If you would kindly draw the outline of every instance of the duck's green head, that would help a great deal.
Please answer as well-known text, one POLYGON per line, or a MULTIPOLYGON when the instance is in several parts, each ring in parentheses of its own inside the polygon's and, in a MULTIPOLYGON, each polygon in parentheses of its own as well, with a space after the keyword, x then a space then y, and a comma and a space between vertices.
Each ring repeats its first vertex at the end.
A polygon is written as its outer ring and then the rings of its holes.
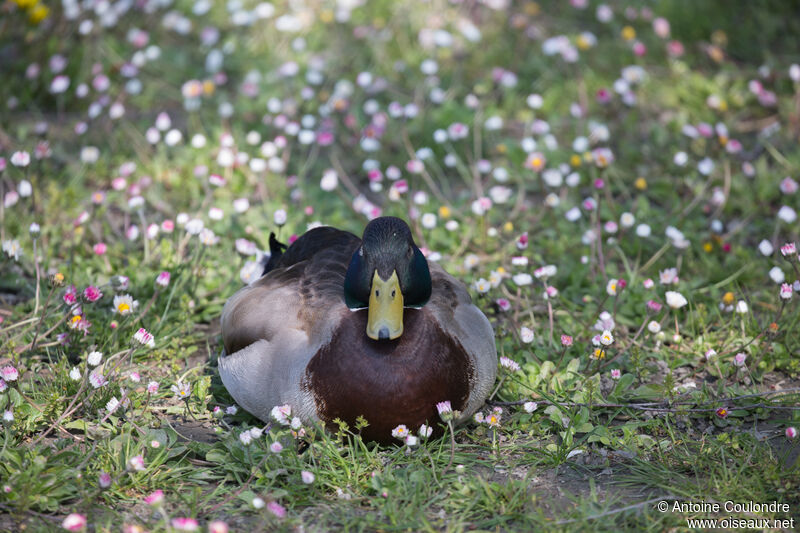
POLYGON ((428 300, 431 294, 431 277, 426 259, 415 244, 409 227, 403 220, 393 217, 380 217, 371 221, 365 228, 361 245, 353 255, 345 277, 344 290, 346 305, 352 309, 368 307, 368 319, 366 334, 374 340, 395 339, 403 334, 403 307, 422 307, 428 300))

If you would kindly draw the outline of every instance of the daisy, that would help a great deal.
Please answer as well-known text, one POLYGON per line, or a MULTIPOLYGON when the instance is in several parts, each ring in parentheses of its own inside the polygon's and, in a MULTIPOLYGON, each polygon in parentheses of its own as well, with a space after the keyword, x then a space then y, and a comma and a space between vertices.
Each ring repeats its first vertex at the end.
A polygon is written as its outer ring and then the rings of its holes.
POLYGON ((409 435, 409 431, 406 425, 402 424, 395 427, 392 431, 392 436, 399 439, 403 439, 409 435))
POLYGON ((438 413, 440 417, 443 421, 447 422, 452 419, 454 415, 450 400, 442 402, 438 402, 436 406, 438 413))
POLYGON ((89 380, 92 386, 96 389, 106 386, 107 382, 102 373, 98 371, 94 371, 89 375, 89 380))
POLYGON ((155 346, 154 337, 153 335, 143 328, 139 328, 139 330, 134 334, 133 339, 143 345, 145 345, 151 348, 155 346))
POLYGON ((523 343, 527 344, 531 343, 534 339, 534 333, 529 327, 523 326, 520 331, 520 338, 523 343))
POLYGON ((127 462, 127 466, 128 470, 133 471, 141 471, 145 470, 144 459, 142 455, 137 455, 130 458, 127 462))
POLYGON ((12 382, 17 380, 19 376, 19 372, 14 366, 10 365, 5 365, 0 371, 0 377, 8 382, 12 382))
POLYGON ((13 153, 10 159, 13 166, 20 167, 27 167, 30 163, 30 154, 26 151, 18 151, 13 153))
POLYGON ((687 305, 688 301, 681 293, 673 291, 667 291, 665 295, 666 301, 669 306, 674 309, 677 309, 687 305))
POLYGON ((490 272, 488 280, 493 288, 498 287, 502 282, 504 276, 505 270, 501 267, 496 270, 493 270, 490 272))
POLYGON ((618 284, 618 280, 616 279, 610 279, 607 284, 606 289, 607 294, 611 296, 613 296, 617 295, 618 284))
POLYGON ((13 257, 15 261, 18 261, 22 251, 21 243, 16 239, 12 240, 6 240, 2 242, 2 250, 6 253, 8 257, 13 257))
POLYGON ((113 302, 113 306, 114 312, 124 316, 131 314, 138 306, 138 301, 134 300, 129 294, 122 294, 120 295, 115 295, 113 302))
POLYGON ((62 528, 68 531, 74 531, 72 532, 82 531, 86 528, 87 524, 87 520, 85 516, 81 514, 75 513, 70 513, 62 522, 62 528))
POLYGON ((172 392, 180 399, 188 399, 191 395, 192 388, 190 383, 179 381, 176 384, 171 386, 172 392))
POLYGON ((513 276, 512 275, 512 279, 516 285, 520 287, 530 285, 533 279, 531 275, 527 273, 520 273, 513 276))
POLYGON ((87 355, 87 363, 91 366, 98 366, 102 360, 103 356, 102 352, 97 351, 93 351, 87 355))
POLYGON ((677 283, 678 281, 677 268, 670 268, 659 272, 659 277, 661 284, 668 285, 677 283))
POLYGON ((198 521, 192 518, 183 517, 179 517, 171 520, 171 524, 172 528, 178 531, 186 531, 190 532, 197 531, 199 527, 198 521))
POLYGON ((218 519, 208 523, 208 533, 229 533, 229 527, 227 523, 218 519))
POLYGON ((267 509, 275 516, 280 519, 285 518, 286 514, 286 510, 283 506, 278 503, 274 501, 270 501, 267 505, 267 509))
POLYGON ((169 285, 171 274, 167 271, 162 271, 157 277, 155 283, 162 287, 166 287, 169 285))
POLYGON ((513 360, 505 356, 501 356, 499 360, 501 366, 510 370, 513 372, 516 372, 522 370, 519 364, 513 360))
POLYGON ((289 417, 291 416, 291 407, 287 404, 280 406, 275 406, 271 412, 271 416, 282 425, 289 425, 290 421, 289 417))
POLYGON ((144 502, 149 505, 153 506, 157 506, 161 505, 164 501, 164 494, 163 490, 159 489, 150 494, 144 498, 144 502))
POLYGON ((112 397, 106 404, 106 408, 109 413, 113 413, 120 405, 119 401, 116 397, 112 397))
POLYGON ((792 298, 793 291, 791 286, 787 283, 783 283, 781 286, 780 291, 780 298, 786 300, 788 300, 792 298))
POLYGON ((481 278, 474 283, 474 287, 477 292, 481 294, 486 293, 491 289, 491 285, 486 279, 481 278))
POLYGON ((483 421, 485 423, 491 427, 500 427, 501 415, 502 411, 499 410, 499 408, 494 408, 496 409, 484 416, 483 421))

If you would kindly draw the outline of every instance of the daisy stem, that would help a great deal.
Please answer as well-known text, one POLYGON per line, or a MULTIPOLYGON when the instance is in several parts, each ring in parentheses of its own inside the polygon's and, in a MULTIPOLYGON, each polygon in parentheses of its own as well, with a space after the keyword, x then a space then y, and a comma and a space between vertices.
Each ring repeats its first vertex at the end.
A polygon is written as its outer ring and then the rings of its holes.
POLYGON ((33 259, 36 277, 35 305, 33 314, 37 315, 40 302, 40 271, 38 262, 37 257, 37 240, 35 237, 33 240, 33 259))
POLYGON ((800 280, 800 270, 798 270, 798 266, 795 262, 791 260, 791 256, 795 254, 791 254, 783 257, 789 262, 789 263, 792 267, 794 271, 796 278, 796 279, 800 280))
POLYGON ((146 221, 144 217, 143 210, 139 208, 138 215, 142 225, 143 240, 144 250, 144 262, 145 264, 149 262, 149 239, 147 233, 146 221))
POLYGON ((0 329, 0 333, 3 333, 24 325, 34 322, 40 318, 35 316, 28 319, 16 322, 4 328, 0 329))
MULTIPOLYGON (((36 334, 35 332, 33 340, 29 345, 24 346, 18 353, 23 353, 26 351, 35 349, 38 336, 39 329, 41 325, 42 321, 37 324, 36 334)), ((70 313, 65 313, 51 328, 41 335, 44 339, 66 320, 70 313)))
POLYGON ((556 369, 560 368, 563 362, 564 357, 567 350, 567 346, 563 346, 562 349, 558 363, 556 369))
POLYGON ((445 471, 449 470, 452 466, 454 460, 454 456, 455 448, 456 444, 454 436, 454 429, 453 424, 451 419, 447 422, 450 432, 450 441, 451 445, 450 454, 450 458, 447 466, 445 469, 445 471))
POLYGON ((489 397, 489 400, 492 400, 501 387, 508 376, 506 373, 501 379, 496 387, 489 397))
POLYGON ((171 532, 173 529, 170 524, 169 516, 168 515, 163 505, 159 505, 157 509, 162 518, 163 518, 166 530, 171 532))

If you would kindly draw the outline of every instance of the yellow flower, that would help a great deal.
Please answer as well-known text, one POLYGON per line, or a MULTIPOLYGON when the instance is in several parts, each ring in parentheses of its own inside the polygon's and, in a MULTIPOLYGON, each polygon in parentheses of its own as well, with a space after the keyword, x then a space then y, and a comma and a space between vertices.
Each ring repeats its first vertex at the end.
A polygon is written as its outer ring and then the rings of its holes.
POLYGON ((621 34, 624 40, 629 41, 633 40, 636 36, 636 33, 633 27, 629 26, 626 26, 622 29, 621 34))
POLYGON ((534 16, 538 15, 540 11, 540 7, 538 3, 534 2, 529 2, 524 5, 524 10, 527 15, 534 16))
POLYGON ((503 230, 508 233, 512 232, 514 228, 513 223, 509 221, 506 221, 503 226, 503 230))
POLYGON ((713 250, 713 245, 711 242, 707 242, 703 244, 703 250, 708 253, 712 252, 713 250))
POLYGON ((734 301, 735 297, 733 293, 731 292, 727 292, 723 295, 722 299, 723 303, 727 305, 732 305, 734 301))
POLYGON ((28 15, 29 22, 34 25, 37 25, 49 15, 49 8, 46 6, 40 4, 30 9, 28 15))
POLYGON ((576 167, 580 166, 582 162, 581 157, 581 156, 577 154, 573 154, 570 159, 570 162, 571 166, 576 167))
POLYGON ((647 189, 647 182, 645 178, 643 177, 639 177, 635 180, 634 184, 635 188, 642 191, 647 189))
POLYGON ((213 81, 211 80, 205 80, 203 83, 203 90, 205 94, 209 96, 212 95, 215 91, 215 85, 213 81))
POLYGON ((728 42, 728 38, 726 33, 721 30, 717 30, 712 33, 711 39, 713 43, 719 46, 726 46, 728 42))
POLYGON ((325 24, 331 23, 334 19, 334 15, 333 11, 327 9, 320 12, 319 17, 320 21, 325 24))
POLYGON ((21 9, 26 9, 31 8, 37 4, 38 0, 14 0, 14 3, 21 9))
POLYGON ((438 210, 439 216, 442 218, 449 218, 451 215, 451 211, 449 207, 447 206, 440 206, 438 210))
POLYGON ((600 348, 596 348, 590 357, 590 358, 598 360, 601 360, 605 358, 606 354, 606 352, 600 348))
POLYGON ((537 172, 543 169, 545 164, 545 160, 543 156, 539 153, 535 153, 530 155, 526 162, 526 166, 527 166, 537 172))
POLYGON ((502 144, 497 144, 495 147, 496 152, 500 154, 504 154, 507 152, 507 148, 506 145, 502 144))
POLYGON ((720 47, 712 45, 708 47, 707 52, 710 58, 714 61, 718 63, 722 62, 724 59, 724 53, 720 47))

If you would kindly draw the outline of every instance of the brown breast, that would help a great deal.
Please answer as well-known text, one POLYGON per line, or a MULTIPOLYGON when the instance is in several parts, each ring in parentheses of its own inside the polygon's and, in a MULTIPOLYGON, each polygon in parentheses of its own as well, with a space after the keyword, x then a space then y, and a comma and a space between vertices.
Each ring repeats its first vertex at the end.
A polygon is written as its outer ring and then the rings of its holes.
POLYGON ((445 334, 424 308, 420 310, 406 309, 404 313, 404 333, 399 339, 392 341, 375 341, 366 337, 367 310, 351 312, 343 319, 331 342, 319 350, 309 363, 303 383, 314 395, 319 416, 331 430, 336 430, 333 419, 340 418, 353 427, 358 416, 364 416, 370 425, 361 432, 363 439, 382 443, 401 442, 391 436, 392 429, 403 423, 414 432, 424 422, 437 429, 440 422, 436 408, 438 402, 449 400, 454 409, 461 410, 467 401, 473 370, 467 355, 458 341, 445 334))

